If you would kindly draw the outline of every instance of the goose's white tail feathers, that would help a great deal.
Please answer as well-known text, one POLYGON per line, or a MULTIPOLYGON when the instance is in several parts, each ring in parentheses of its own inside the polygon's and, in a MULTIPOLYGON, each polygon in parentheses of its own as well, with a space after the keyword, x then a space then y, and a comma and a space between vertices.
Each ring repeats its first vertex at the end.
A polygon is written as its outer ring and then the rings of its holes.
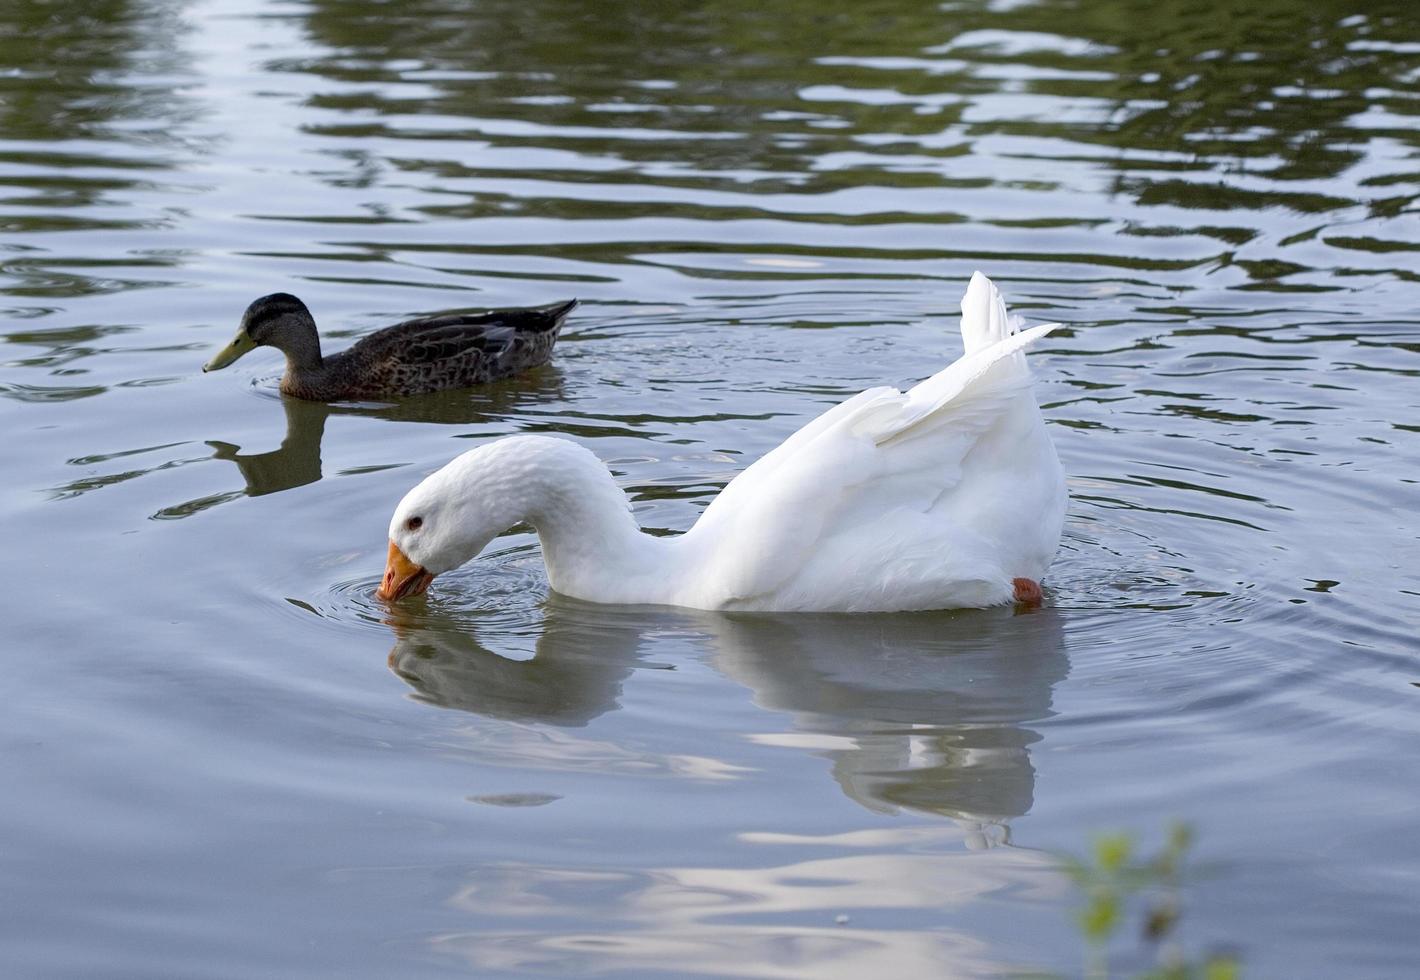
POLYGON ((1021 350, 1059 327, 1059 323, 1048 323, 1010 334, 1002 340, 968 353, 951 365, 915 386, 906 393, 901 411, 893 421, 873 436, 879 444, 898 436, 932 416, 943 412, 967 409, 969 402, 976 400, 1002 401, 1030 388, 1031 376, 1021 350))
POLYGON ((884 386, 865 390, 811 421, 751 467, 721 493, 721 498, 734 497, 823 439, 832 440, 847 432, 882 445, 910 434, 917 435, 939 423, 963 422, 966 417, 981 416, 984 422, 1018 394, 1029 389, 1032 377, 1021 351, 1061 325, 1053 322, 1019 330, 1019 319, 1008 317, 999 291, 987 277, 977 271, 962 301, 962 328, 967 347, 964 356, 905 392, 884 386))
POLYGON ((960 325, 965 351, 968 355, 1002 341, 1018 330, 1020 321, 1008 315, 1004 301, 998 288, 978 270, 973 276, 961 301, 962 316, 960 325))

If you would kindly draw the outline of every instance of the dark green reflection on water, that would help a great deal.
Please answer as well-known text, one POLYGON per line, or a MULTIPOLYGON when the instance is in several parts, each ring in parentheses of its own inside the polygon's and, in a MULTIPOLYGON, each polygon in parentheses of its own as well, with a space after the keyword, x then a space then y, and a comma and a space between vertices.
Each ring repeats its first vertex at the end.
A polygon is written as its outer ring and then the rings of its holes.
MULTIPOLYGON (((164 140, 164 122, 171 122, 183 105, 175 96, 175 77, 151 84, 134 84, 139 72, 177 71, 187 67, 178 47, 184 28, 177 4, 123 0, 99 0, 81 4, 62 2, 10 3, 0 15, 0 61, 8 70, 0 80, 0 130, 5 140, 28 140, 43 144, 111 135, 114 124, 153 124, 142 134, 164 140)), ((55 184, 76 191, 86 186, 76 182, 55 184)))
MULTIPOLYGON (((928 145, 978 100, 1009 91, 1013 97, 1058 99, 1068 113, 974 113, 964 131, 972 139, 1007 133, 1121 150, 1115 190, 1149 204, 1242 211, 1273 206, 1314 213, 1352 205, 1355 200, 1303 188, 1240 185, 1256 181, 1313 181, 1339 175, 1363 157, 1353 118, 1371 108, 1413 118, 1412 64, 1402 45, 1413 40, 1416 17, 1407 4, 1379 4, 1358 17, 1354 3, 1229 0, 1201 16, 1195 3, 1116 0, 932 7, 881 2, 835 7, 795 0, 760 11, 725 2, 669 10, 628 3, 565 2, 552 8, 502 0, 472 4, 433 0, 391 8, 364 0, 322 0, 311 7, 309 29, 340 56, 291 66, 345 82, 420 81, 439 94, 419 99, 388 96, 378 88, 314 100, 318 106, 376 113, 370 135, 440 138, 417 123, 422 113, 510 123, 477 135, 496 144, 536 143, 586 151, 614 144, 617 157, 647 163, 662 157, 668 141, 707 168, 754 173, 764 191, 789 186, 803 193, 860 185, 871 171, 892 166, 894 186, 950 186, 949 176, 891 156, 950 157, 966 151, 967 144, 928 145), (858 157, 848 166, 814 167, 815 160, 840 151, 858 157), (1204 181, 1167 176, 1167 172, 1208 171, 1204 181), (1174 160, 1138 159, 1140 152, 1180 153, 1174 160)), ((613 203, 542 200, 537 207, 550 215, 613 203)), ((1367 132, 1415 145, 1416 129, 1399 123, 1367 132)), ((469 216, 511 202, 494 193, 452 213, 469 216)), ((636 181, 644 173, 611 169, 599 181, 636 181)), ((662 183, 705 184, 696 174, 666 174, 662 183)), ((1220 228, 1223 240, 1251 237, 1248 228, 1220 228)), ((432 164, 406 159, 399 166, 417 170, 432 164)), ((480 173, 475 151, 466 172, 480 173)), ((631 201, 613 205, 623 218, 631 201)))

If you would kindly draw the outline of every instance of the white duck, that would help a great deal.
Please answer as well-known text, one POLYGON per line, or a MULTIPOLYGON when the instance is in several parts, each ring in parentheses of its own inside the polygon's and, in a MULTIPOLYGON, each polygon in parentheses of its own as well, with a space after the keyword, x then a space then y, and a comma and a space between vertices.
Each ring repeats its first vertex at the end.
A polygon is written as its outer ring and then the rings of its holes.
POLYGON ((903 394, 892 387, 869 388, 814 419, 728 484, 689 531, 676 537, 649 536, 634 522, 627 498, 592 452, 565 439, 530 435, 504 438, 462 454, 407 493, 392 515, 387 568, 377 595, 388 600, 423 592, 435 576, 472 560, 498 533, 525 521, 539 534, 552 589, 593 602, 672 605, 706 609, 778 611, 903 611, 1041 601, 1040 581, 1058 546, 1066 503, 1063 473, 1035 401, 1023 349, 1059 324, 1018 330, 991 280, 976 272, 961 303, 964 356, 903 394))

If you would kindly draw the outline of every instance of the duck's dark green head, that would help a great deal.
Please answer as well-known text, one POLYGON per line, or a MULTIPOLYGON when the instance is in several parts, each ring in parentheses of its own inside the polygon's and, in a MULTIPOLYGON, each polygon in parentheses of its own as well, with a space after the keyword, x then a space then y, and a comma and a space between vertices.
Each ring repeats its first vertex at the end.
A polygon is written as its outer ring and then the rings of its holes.
POLYGON ((308 333, 314 334, 314 321, 308 309, 300 299, 288 293, 274 293, 253 301, 244 312, 236 337, 204 366, 204 372, 218 370, 228 366, 257 346, 268 345, 286 349, 289 345, 287 338, 308 333))

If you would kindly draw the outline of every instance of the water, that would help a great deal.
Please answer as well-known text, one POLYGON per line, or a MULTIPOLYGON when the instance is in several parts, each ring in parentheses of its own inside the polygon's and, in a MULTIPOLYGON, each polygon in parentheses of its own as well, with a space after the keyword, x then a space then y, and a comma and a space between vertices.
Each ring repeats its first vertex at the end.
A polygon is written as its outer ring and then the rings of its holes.
POLYGON ((1409 977, 1416 956, 1420 413, 1417 18, 1407 4, 1117 3, 659 5, 431 0, 410 3, 102 0, 6 5, 0 24, 0 413, 4 421, 4 711, 0 726, 0 962, 11 976, 995 976, 1042 967, 1078 973, 1082 946, 1050 854, 1119 827, 1155 842, 1171 818, 1192 820, 1213 873, 1188 891, 1187 948, 1233 947, 1255 977, 1409 977), (821 409, 872 383, 910 384, 956 355, 954 305, 973 268, 993 276, 1025 317, 1068 324, 1032 355, 1041 399, 1070 480, 1072 503, 1045 610, 872 617, 745 617, 590 606, 548 594, 533 538, 521 531, 396 614, 374 601, 390 508, 419 477, 480 440, 516 432, 566 432, 608 460, 649 528, 684 530, 723 483, 821 409), (384 406, 283 403, 275 354, 260 351, 220 375, 199 373, 251 298, 280 288, 303 296, 335 345, 406 314, 582 298, 551 367, 511 383, 384 406))

